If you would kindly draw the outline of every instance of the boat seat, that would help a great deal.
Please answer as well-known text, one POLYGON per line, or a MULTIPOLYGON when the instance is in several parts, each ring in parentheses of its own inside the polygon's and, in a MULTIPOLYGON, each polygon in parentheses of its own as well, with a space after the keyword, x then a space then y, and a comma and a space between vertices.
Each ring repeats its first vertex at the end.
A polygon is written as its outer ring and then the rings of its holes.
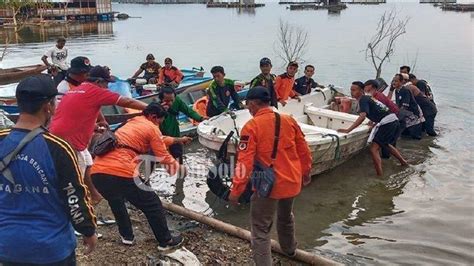
POLYGON ((305 135, 312 135, 312 134, 317 135, 320 133, 321 135, 330 134, 339 135, 342 133, 338 133, 337 130, 330 129, 322 127, 310 125, 302 123, 298 123, 298 124, 302 130, 305 135))
POLYGON ((311 123, 315 126, 330 129, 336 130, 342 128, 348 128, 358 117, 355 115, 335 111, 311 106, 305 106, 304 112, 308 117, 311 123))

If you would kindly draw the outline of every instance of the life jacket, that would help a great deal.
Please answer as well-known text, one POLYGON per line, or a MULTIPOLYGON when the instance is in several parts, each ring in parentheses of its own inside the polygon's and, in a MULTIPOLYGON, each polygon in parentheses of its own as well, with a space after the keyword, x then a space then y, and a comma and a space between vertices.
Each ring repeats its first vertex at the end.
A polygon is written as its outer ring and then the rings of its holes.
MULTIPOLYGON (((207 95, 200 98, 196 101, 194 102, 193 106, 193 110, 203 117, 205 117, 207 114, 207 107, 209 100, 207 95)), ((190 118, 189 119, 193 125, 197 125, 201 122, 199 122, 190 118)))

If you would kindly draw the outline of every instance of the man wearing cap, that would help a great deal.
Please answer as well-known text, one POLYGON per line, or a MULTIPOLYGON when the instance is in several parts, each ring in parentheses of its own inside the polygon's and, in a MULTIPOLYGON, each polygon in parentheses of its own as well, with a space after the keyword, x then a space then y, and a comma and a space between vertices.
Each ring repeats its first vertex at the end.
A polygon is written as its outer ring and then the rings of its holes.
POLYGON ((277 135, 277 116, 270 106, 270 95, 267 89, 262 87, 257 87, 250 90, 247 95, 247 107, 253 118, 245 124, 242 130, 238 147, 238 159, 229 200, 235 204, 245 189, 254 169, 254 164, 258 162, 266 167, 273 167, 275 175, 275 182, 268 197, 261 197, 255 190, 251 199, 251 223, 253 259, 256 265, 272 265, 270 232, 275 214, 277 212, 277 224, 278 240, 283 251, 290 256, 294 256, 296 248, 293 208, 294 198, 300 193, 302 186, 310 183, 310 173, 312 162, 310 150, 299 125, 290 115, 280 114, 280 133, 277 135), (276 158, 271 156, 276 145, 276 158), (276 134, 279 138, 275 139, 276 134))
POLYGON ((68 70, 69 66, 67 62, 68 50, 65 46, 66 42, 66 38, 60 37, 57 41, 56 45, 45 52, 41 59, 48 68, 48 72, 52 74, 54 78, 55 83, 58 84, 64 79, 66 75, 66 71, 68 70), (48 62, 48 58, 51 58, 51 62, 52 63, 48 62))
POLYGON ((235 84, 233 80, 227 79, 225 77, 225 72, 223 66, 215 66, 211 68, 211 73, 214 79, 209 86, 207 92, 209 99, 208 104, 206 110, 208 117, 216 116, 228 110, 231 99, 234 101, 230 106, 236 109, 241 109, 241 105, 239 96, 235 89, 235 84))
MULTIPOLYGON (((57 88, 60 93, 64 94, 71 89, 77 87, 83 82, 87 80, 88 76, 91 66, 89 59, 86 57, 79 56, 71 60, 71 66, 67 72, 66 78, 60 82, 57 88)), ((59 96, 57 100, 60 100, 59 96)))
POLYGON ((101 66, 96 66, 91 69, 88 79, 79 86, 68 91, 63 97, 58 106, 50 128, 51 132, 59 136, 69 142, 76 152, 78 156, 80 169, 85 176, 86 183, 89 188, 94 204, 101 200, 100 194, 96 191, 91 181, 87 170, 92 166, 92 157, 87 148, 94 132, 100 112, 101 106, 113 105, 140 110, 145 108, 146 104, 131 98, 123 97, 118 94, 107 89, 108 83, 113 81, 108 68, 101 66))
MULTIPOLYGON (((352 83, 351 92, 352 97, 358 100, 359 104, 359 116, 355 122, 347 129, 338 129, 338 132, 347 134, 362 124, 367 117, 375 125, 372 130, 368 140, 370 144, 370 150, 377 176, 382 176, 383 174, 381 157, 380 156, 380 149, 385 149, 398 159, 402 166, 408 165, 407 163, 400 153, 392 144, 395 143, 398 133, 400 124, 396 115, 390 111, 388 107, 374 98, 364 94, 364 88, 359 85, 357 81, 352 83)), ((370 84, 370 81, 365 84, 370 84)))
POLYGON ((260 67, 261 73, 252 80, 250 84, 250 88, 253 88, 259 86, 264 87, 268 89, 271 97, 271 106, 277 107, 277 101, 274 87, 276 76, 277 75, 271 74, 272 64, 271 60, 270 59, 265 57, 260 60, 260 67))
POLYGON ((295 92, 293 89, 295 82, 295 76, 298 70, 298 63, 294 62, 290 62, 287 67, 287 71, 283 74, 277 76, 275 83, 275 88, 276 96, 278 101, 282 106, 286 105, 288 99, 291 97, 299 100, 299 96, 295 92))
POLYGON ((155 61, 155 56, 154 58, 153 54, 148 54, 146 57, 146 62, 142 64, 132 77, 131 79, 135 79, 139 77, 139 76, 144 70, 144 74, 143 79, 146 79, 147 83, 151 84, 155 84, 157 81, 158 77, 161 67, 161 65, 155 61))
POLYGON ((75 256, 76 240, 74 229, 83 234, 83 241, 86 246, 85 254, 92 252, 97 242, 95 217, 83 184, 83 178, 78 168, 77 157, 70 145, 65 141, 47 131, 46 127, 55 111, 55 97, 59 94, 53 81, 49 75, 37 75, 22 80, 16 88, 16 96, 20 113, 17 123, 12 129, 0 131, 0 247, 0 265, 47 265, 75 265, 76 260, 75 256))

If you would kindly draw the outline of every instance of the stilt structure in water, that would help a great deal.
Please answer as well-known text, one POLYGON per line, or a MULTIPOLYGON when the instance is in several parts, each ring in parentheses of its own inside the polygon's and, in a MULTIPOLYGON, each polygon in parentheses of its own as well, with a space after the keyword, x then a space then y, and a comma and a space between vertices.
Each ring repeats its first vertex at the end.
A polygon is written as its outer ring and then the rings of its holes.
POLYGON ((211 8, 251 8, 262 7, 266 5, 262 3, 255 3, 255 0, 241 0, 237 2, 215 2, 212 0, 208 2, 207 3, 206 7, 211 8))

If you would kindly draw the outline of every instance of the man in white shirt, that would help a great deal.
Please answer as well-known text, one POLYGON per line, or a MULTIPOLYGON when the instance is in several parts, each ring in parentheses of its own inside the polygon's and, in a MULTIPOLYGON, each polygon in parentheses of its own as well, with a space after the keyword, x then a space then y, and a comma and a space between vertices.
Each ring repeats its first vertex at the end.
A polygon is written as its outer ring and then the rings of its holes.
POLYGON ((54 81, 58 84, 65 78, 66 72, 69 68, 69 64, 67 63, 68 51, 65 47, 66 39, 60 36, 57 41, 56 45, 45 52, 45 53, 41 59, 48 68, 48 72, 54 76, 54 81), (48 62, 48 58, 51 58, 51 62, 52 63, 48 62))

